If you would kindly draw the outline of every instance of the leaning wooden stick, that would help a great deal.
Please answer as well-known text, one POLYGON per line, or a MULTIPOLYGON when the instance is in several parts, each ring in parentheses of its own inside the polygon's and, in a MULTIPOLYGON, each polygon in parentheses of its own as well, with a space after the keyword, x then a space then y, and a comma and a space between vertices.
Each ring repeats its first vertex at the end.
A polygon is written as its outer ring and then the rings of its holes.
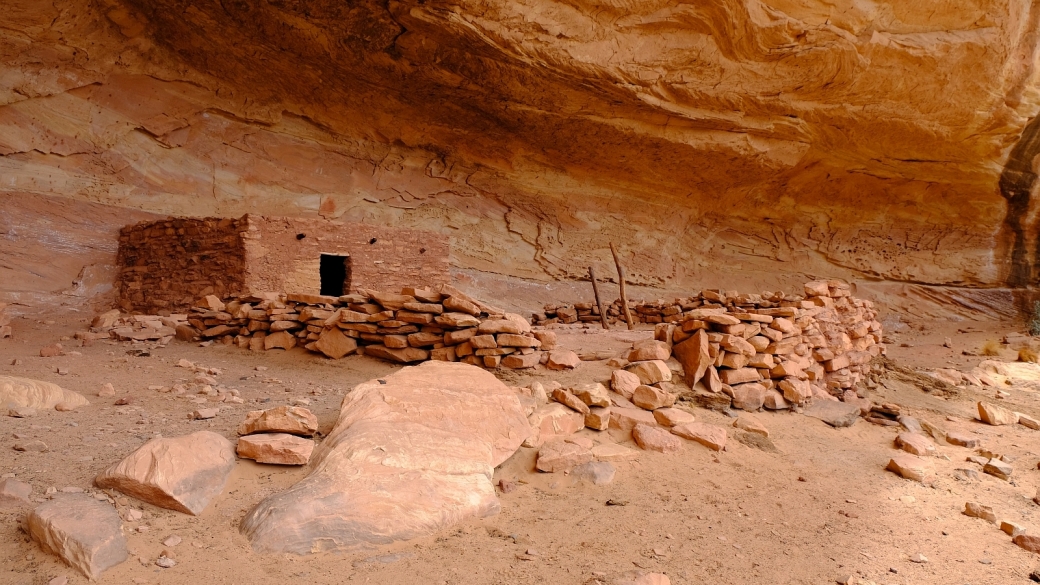
POLYGON ((624 271, 618 257, 616 249, 612 241, 610 247, 617 270, 619 278, 620 295, 623 313, 629 330, 633 330, 633 323, 628 304, 625 285, 625 278, 624 271))
POLYGON ((595 275, 594 268, 590 266, 588 270, 593 289, 596 302, 600 315, 603 328, 609 330, 606 313, 603 306, 598 288, 597 280, 595 275))

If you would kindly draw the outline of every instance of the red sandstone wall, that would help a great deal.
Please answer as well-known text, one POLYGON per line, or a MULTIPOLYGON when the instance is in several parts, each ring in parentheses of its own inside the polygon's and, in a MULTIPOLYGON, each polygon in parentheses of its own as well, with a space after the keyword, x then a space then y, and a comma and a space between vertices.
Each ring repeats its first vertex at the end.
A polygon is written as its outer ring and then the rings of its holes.
POLYGON ((119 274, 116 281, 122 310, 152 313, 185 309, 203 296, 213 294, 223 297, 244 292, 245 255, 241 233, 247 225, 243 220, 208 218, 204 219, 174 219, 157 222, 144 222, 125 227, 121 230, 118 256, 119 274))
POLYGON ((276 291, 290 293, 318 294, 320 287, 319 263, 321 254, 350 255, 352 272, 351 286, 395 292, 406 286, 430 286, 450 281, 449 244, 446 236, 432 232, 312 219, 288 218, 267 218, 248 214, 243 218, 248 226, 244 232, 246 261, 245 286, 251 292, 276 291))

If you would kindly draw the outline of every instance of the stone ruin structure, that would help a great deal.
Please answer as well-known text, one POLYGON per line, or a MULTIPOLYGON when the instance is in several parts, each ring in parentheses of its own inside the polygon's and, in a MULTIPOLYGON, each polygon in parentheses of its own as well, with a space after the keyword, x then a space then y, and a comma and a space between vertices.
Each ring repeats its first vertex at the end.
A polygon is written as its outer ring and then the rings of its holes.
POLYGON ((139 223, 122 228, 119 241, 117 290, 122 311, 149 313, 184 311, 207 294, 225 298, 237 295, 275 291, 300 294, 342 296, 359 287, 398 289, 413 282, 442 283, 449 280, 449 244, 446 236, 434 232, 304 218, 272 218, 248 214, 238 219, 184 218, 139 223))
MULTIPOLYGON (((198 301, 189 312, 165 317, 137 315, 120 319, 116 310, 97 318, 92 335, 111 336, 126 341, 168 341, 174 338, 222 343, 256 351, 301 347, 337 359, 357 352, 402 364, 428 361, 459 361, 487 368, 524 369, 541 365, 558 370, 576 367, 581 358, 568 350, 556 350, 556 328, 600 326, 580 321, 575 306, 548 306, 545 314, 536 315, 534 328, 525 318, 467 296, 450 285, 427 288, 407 287, 398 294, 365 289, 341 297, 295 294, 240 295, 222 300, 212 295, 198 301)), ((672 380, 666 361, 674 355, 689 387, 732 398, 733 406, 747 410, 790 408, 817 398, 859 403, 856 388, 870 371, 872 359, 885 353, 881 324, 871 301, 852 297, 849 284, 831 280, 806 283, 803 296, 779 292, 760 295, 706 290, 696 295, 671 301, 631 302, 631 310, 644 322, 655 323, 655 341, 633 351, 614 365, 634 372, 644 385, 672 380)))

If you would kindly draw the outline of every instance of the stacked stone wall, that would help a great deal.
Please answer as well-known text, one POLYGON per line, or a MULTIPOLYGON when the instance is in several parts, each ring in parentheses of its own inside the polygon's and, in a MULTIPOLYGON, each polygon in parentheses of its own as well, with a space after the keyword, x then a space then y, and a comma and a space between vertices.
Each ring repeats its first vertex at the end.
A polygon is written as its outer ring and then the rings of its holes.
POLYGON ((121 229, 118 262, 120 269, 116 285, 119 295, 119 307, 126 312, 165 313, 188 310, 199 298, 212 295, 222 298, 273 291, 314 295, 321 292, 320 262, 322 253, 349 257, 350 281, 345 293, 362 288, 398 290, 413 282, 439 284, 448 282, 450 266, 448 237, 437 233, 313 219, 275 218, 247 215, 239 219, 185 218, 135 224, 121 229))
POLYGON ((180 310, 189 307, 199 298, 211 294, 223 297, 244 293, 245 255, 242 234, 247 226, 243 220, 210 218, 202 219, 181 218, 155 222, 142 222, 121 229, 118 256, 119 273, 116 284, 119 295, 119 306, 123 311, 149 313, 180 310))

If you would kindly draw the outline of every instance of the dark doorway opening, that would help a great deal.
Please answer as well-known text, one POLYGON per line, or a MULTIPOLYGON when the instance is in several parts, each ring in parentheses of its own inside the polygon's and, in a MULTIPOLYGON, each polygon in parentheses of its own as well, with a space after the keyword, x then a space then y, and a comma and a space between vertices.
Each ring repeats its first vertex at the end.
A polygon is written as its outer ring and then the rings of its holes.
POLYGON ((351 269, 349 256, 321 254, 320 261, 320 294, 328 296, 342 296, 350 290, 350 277, 351 269))

